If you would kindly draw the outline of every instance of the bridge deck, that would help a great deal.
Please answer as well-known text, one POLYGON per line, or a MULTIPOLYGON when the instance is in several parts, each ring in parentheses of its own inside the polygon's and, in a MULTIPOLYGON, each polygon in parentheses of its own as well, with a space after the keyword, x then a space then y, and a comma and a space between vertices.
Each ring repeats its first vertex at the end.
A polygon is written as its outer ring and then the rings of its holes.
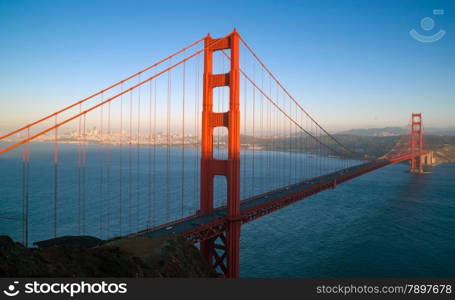
MULTIPOLYGON (((266 214, 327 189, 336 187, 336 185, 390 164, 409 159, 407 156, 402 159, 393 161, 387 160, 378 160, 361 164, 334 172, 326 175, 310 179, 294 185, 284 187, 270 192, 246 199, 241 202, 241 213, 240 222, 246 223, 266 214)), ((140 236, 155 237, 169 235, 185 235, 195 242, 197 242, 211 238, 226 230, 226 225, 228 221, 226 206, 215 209, 211 214, 192 216, 133 234, 131 236, 140 236)))

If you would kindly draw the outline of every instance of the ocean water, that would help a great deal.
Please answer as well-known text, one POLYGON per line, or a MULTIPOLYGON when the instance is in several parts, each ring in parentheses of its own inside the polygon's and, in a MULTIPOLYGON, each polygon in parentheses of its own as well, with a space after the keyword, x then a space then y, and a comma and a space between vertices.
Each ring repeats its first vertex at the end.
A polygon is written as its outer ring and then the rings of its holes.
MULTIPOLYGON (((423 175, 409 174, 407 165, 399 164, 381 169, 309 198, 243 226, 241 238, 241 277, 345 277, 368 276, 384 277, 399 276, 455 276, 455 164, 444 164, 431 168, 431 173, 423 175)), ((35 144, 31 152, 29 190, 29 242, 52 238, 57 224, 57 235, 84 234, 105 238, 125 234, 193 214, 198 209, 199 163, 197 149, 176 149, 156 148, 154 153, 145 147, 114 146, 103 149, 95 145, 89 146, 86 153, 89 167, 85 168, 85 180, 80 179, 82 174, 78 165, 78 146, 61 144, 59 153, 57 222, 55 224, 52 145, 35 144)), ((292 165, 289 153, 256 151, 252 162, 252 151, 242 151, 242 198, 341 167, 347 163, 333 157, 322 166, 313 155, 294 154, 292 165)), ((19 241, 23 239, 22 204, 22 165, 20 152, 13 152, 0 157, 0 202, 0 222, 0 234, 7 234, 19 241)), ((226 199, 222 180, 215 190, 215 206, 224 206, 226 199)), ((352 160, 348 164, 360 163, 352 160)))
POLYGON ((246 277, 455 277, 455 164, 442 164, 431 168, 431 174, 420 175, 407 173, 408 165, 398 164, 380 169, 338 186, 333 190, 328 190, 264 217, 242 227, 241 254, 241 276, 246 277))

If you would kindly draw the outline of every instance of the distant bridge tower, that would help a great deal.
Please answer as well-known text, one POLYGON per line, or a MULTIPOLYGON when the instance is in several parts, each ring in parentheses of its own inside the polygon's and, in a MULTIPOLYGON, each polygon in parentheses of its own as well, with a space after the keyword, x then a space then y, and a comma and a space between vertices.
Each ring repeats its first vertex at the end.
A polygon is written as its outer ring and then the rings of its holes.
POLYGON ((214 182, 214 176, 225 176, 227 183, 227 213, 228 221, 226 235, 222 234, 214 238, 201 242, 201 254, 212 266, 221 268, 227 277, 238 277, 240 261, 240 223, 239 219, 240 213, 240 118, 239 95, 239 35, 235 29, 229 36, 219 39, 212 39, 208 34, 205 40, 203 90, 202 135, 201 179, 200 214, 208 214, 213 212, 214 182), (226 127, 228 131, 228 160, 213 159, 213 132, 215 127, 226 127), (222 86, 229 86, 229 112, 213 112, 213 89, 222 86), (212 74, 213 68, 213 51, 230 50, 230 72, 223 74, 212 74))
POLYGON ((413 113, 412 116, 411 124, 410 151, 412 153, 419 153, 418 158, 411 158, 411 172, 416 173, 423 173, 423 132, 422 113, 413 113))

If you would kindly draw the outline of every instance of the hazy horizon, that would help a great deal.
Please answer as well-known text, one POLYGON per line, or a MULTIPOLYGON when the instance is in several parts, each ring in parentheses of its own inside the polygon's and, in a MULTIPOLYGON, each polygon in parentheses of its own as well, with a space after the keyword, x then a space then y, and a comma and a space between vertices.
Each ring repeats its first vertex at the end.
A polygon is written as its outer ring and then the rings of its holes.
POLYGON ((353 129, 405 126, 412 112, 423 112, 425 126, 443 129, 454 126, 455 62, 455 19, 451 17, 455 5, 449 1, 417 2, 408 0, 397 3, 393 1, 369 2, 347 1, 291 1, 283 3, 273 1, 225 2, 217 4, 224 14, 216 15, 203 0, 192 4, 185 3, 134 1, 126 3, 119 1, 69 2, 56 3, 52 1, 1 1, 0 6, 0 62, 2 66, 0 73, 0 129, 4 132, 28 123, 73 103, 145 67, 209 32, 215 37, 225 35, 235 27, 306 110, 319 122, 331 132, 353 129), (410 29, 420 30, 420 20, 431 16, 436 23, 430 34, 443 29, 448 33, 439 41, 432 43, 422 43, 409 36, 410 29), (433 15, 433 9, 444 9, 445 15, 433 15), (125 17, 135 15, 134 19, 125 17))

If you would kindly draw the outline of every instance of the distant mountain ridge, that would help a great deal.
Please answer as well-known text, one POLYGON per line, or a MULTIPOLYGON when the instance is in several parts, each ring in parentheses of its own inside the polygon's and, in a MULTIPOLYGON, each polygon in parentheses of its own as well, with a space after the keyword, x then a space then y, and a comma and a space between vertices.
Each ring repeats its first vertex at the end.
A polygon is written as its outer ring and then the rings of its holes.
POLYGON ((353 129, 345 131, 339 132, 336 134, 358 135, 356 136, 393 136, 400 135, 404 132, 404 128, 396 127, 387 127, 383 128, 379 128, 357 129, 353 129))
MULTIPOLYGON (((385 127, 383 128, 376 128, 358 129, 354 129, 338 132, 336 134, 345 135, 368 136, 375 136, 379 137, 390 136, 395 136, 403 134, 406 128, 400 127, 385 127)), ((455 128, 433 128, 424 128, 425 133, 433 135, 455 136, 455 128)))

